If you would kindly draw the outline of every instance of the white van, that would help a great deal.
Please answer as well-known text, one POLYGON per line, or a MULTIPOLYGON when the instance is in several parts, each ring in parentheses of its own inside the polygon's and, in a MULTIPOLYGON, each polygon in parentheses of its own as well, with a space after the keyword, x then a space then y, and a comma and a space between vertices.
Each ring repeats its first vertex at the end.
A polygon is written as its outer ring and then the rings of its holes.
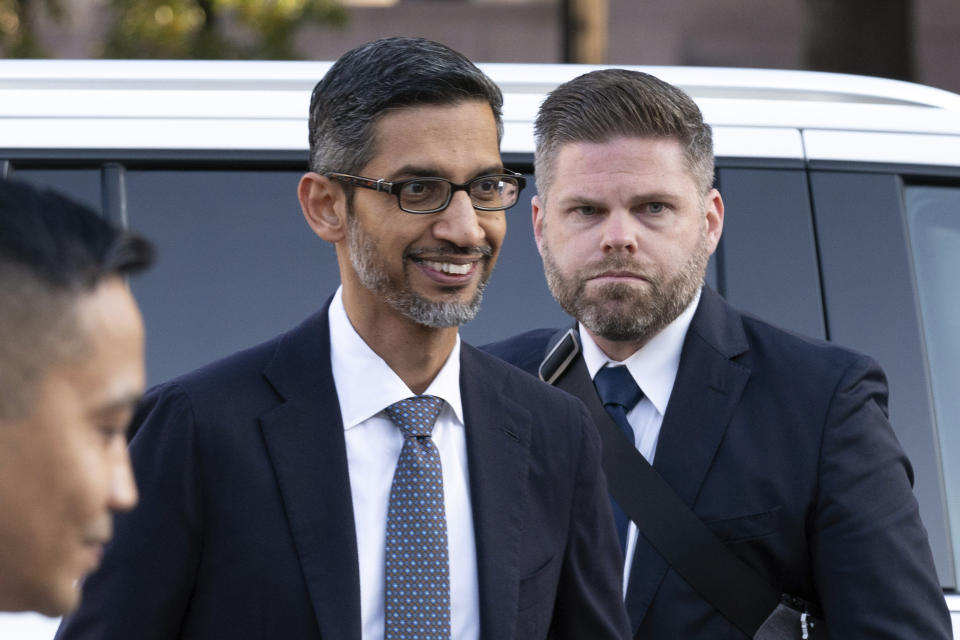
MULTIPOLYGON (((715 132, 718 183, 728 208, 723 239, 708 272, 709 283, 734 304, 788 328, 849 346, 877 357, 889 376, 891 419, 916 471, 916 491, 957 634, 960 624, 960 364, 960 170, 960 96, 915 84, 870 78, 806 72, 705 68, 641 67, 686 90, 696 99, 715 132)), ((338 280, 334 253, 304 229, 294 191, 307 159, 307 114, 310 92, 331 63, 290 62, 4 61, 0 61, 0 177, 12 176, 63 190, 154 239, 160 251, 157 267, 133 283, 148 324, 148 373, 153 384, 273 335, 299 321, 319 305, 338 280)), ((520 204, 507 215, 511 229, 481 314, 462 331, 468 341, 480 345, 530 328, 562 325, 566 318, 548 294, 532 239, 527 202, 535 189, 531 179, 520 204)), ((482 64, 505 91, 503 155, 508 168, 532 174, 532 121, 545 92, 592 67, 564 65, 482 64)), ((50 638, 51 624, 16 615, 0 621, 1 637, 50 638), (38 625, 37 630, 4 631, 3 625, 38 625)))

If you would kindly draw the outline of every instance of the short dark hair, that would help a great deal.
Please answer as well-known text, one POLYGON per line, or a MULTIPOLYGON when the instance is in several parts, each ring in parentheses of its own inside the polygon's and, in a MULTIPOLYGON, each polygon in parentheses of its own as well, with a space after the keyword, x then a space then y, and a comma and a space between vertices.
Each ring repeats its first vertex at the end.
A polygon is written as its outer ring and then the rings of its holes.
POLYGON ((698 186, 705 193, 712 187, 714 176, 712 132, 692 98, 682 90, 650 74, 626 69, 606 69, 586 73, 557 87, 547 97, 541 106, 535 122, 535 168, 538 190, 543 199, 553 178, 553 163, 561 145, 572 142, 606 142, 616 137, 647 137, 676 139, 684 149, 687 164, 698 186))
POLYGON ((394 37, 369 42, 342 55, 313 89, 309 119, 310 170, 322 174, 333 172, 358 173, 376 154, 373 126, 390 109, 422 105, 447 105, 469 100, 482 100, 490 105, 497 125, 498 139, 502 137, 502 94, 498 86, 463 55, 444 45, 421 38, 394 37))
POLYGON ((77 340, 72 310, 79 297, 94 290, 105 279, 129 275, 147 268, 153 260, 152 244, 139 235, 116 228, 91 209, 49 190, 39 190, 20 182, 0 180, 0 334, 0 418, 10 418, 22 411, 32 383, 41 377, 45 368, 62 356, 63 346, 77 340))
POLYGON ((92 289, 105 277, 113 275, 124 276, 139 272, 151 264, 153 257, 152 245, 140 235, 116 228, 91 209, 51 190, 38 190, 24 183, 13 181, 0 181, 0 268, 15 265, 25 270, 49 287, 70 290, 92 289))

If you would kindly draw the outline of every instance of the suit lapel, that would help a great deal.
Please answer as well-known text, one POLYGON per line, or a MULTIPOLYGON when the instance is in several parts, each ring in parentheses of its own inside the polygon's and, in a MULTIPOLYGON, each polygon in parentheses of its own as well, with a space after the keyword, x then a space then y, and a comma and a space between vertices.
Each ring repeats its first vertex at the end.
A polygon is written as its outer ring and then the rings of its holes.
MULTIPOLYGON (((732 359, 748 349, 739 316, 712 290, 704 287, 699 305, 685 339, 676 380, 662 425, 653 466, 681 498, 692 508, 718 449, 750 375, 750 370, 732 359)), ((641 535, 633 558, 626 605, 636 632, 668 569, 667 564, 641 535)))
POLYGON ((264 373, 285 402, 260 417, 261 429, 277 481, 294 542, 313 605, 321 636, 326 640, 360 640, 360 592, 356 542, 343 428, 330 363, 329 332, 326 304, 324 309, 282 338, 275 355, 264 373))
POLYGON ((530 413, 501 388, 499 379, 481 361, 483 355, 464 343, 461 352, 461 391, 464 411, 474 531, 477 548, 481 639, 486 640, 506 640, 514 638, 518 611, 520 534, 523 523, 523 496, 517 492, 525 485, 529 463, 530 413))
POLYGON ((699 306, 685 340, 677 376, 662 426, 654 466, 688 505, 692 507, 749 378, 750 370, 732 359, 748 349, 740 319, 717 294, 705 288, 699 306))

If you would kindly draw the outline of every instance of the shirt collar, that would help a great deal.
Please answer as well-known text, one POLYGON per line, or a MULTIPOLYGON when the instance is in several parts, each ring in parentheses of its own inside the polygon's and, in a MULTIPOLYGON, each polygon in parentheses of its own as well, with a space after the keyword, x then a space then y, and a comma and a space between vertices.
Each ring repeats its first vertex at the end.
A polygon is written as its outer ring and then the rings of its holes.
MULTIPOLYGON (((345 430, 352 428, 372 417, 394 403, 415 395, 385 361, 372 350, 355 330, 348 317, 343 304, 341 286, 337 290, 330 304, 328 313, 330 330, 331 366, 345 430)), ((463 425, 463 414, 459 384, 460 370, 460 338, 457 334, 456 342, 444 365, 424 393, 442 398, 451 408, 459 421, 463 425)))
POLYGON ((661 415, 664 415, 676 377, 684 341, 701 295, 699 290, 696 295, 681 314, 632 355, 622 362, 611 360, 596 344, 582 324, 578 325, 584 360, 592 380, 600 369, 608 363, 625 365, 640 388, 661 415))

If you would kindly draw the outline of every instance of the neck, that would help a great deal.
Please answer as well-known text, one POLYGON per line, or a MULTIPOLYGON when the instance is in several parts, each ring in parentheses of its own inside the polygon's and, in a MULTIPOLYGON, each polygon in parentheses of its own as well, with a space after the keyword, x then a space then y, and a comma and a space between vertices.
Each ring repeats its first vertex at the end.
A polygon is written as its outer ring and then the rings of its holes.
POLYGON ((348 318, 354 328, 367 345, 380 356, 411 390, 417 394, 423 393, 434 379, 447 360, 456 342, 458 327, 433 328, 416 323, 392 309, 383 309, 378 313, 358 313, 349 300, 345 289, 344 304, 348 318))
POLYGON ((30 601, 22 591, 23 585, 20 585, 21 592, 18 592, 18 585, 14 584, 5 584, 0 575, 0 612, 20 612, 29 611, 35 609, 36 601, 32 607, 30 601))
POLYGON ((617 341, 605 339, 586 328, 588 333, 603 353, 609 358, 614 361, 621 362, 625 360, 641 349, 649 340, 648 338, 642 340, 628 341, 617 341))

